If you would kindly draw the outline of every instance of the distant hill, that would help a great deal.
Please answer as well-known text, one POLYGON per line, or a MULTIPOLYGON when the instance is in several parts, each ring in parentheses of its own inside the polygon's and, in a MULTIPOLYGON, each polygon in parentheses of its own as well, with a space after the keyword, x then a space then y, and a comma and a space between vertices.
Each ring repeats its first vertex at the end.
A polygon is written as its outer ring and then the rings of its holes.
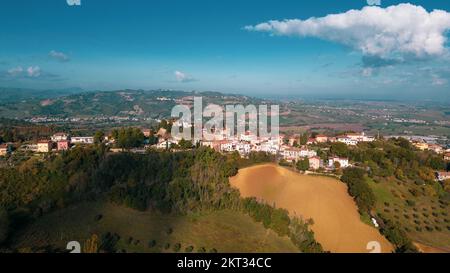
POLYGON ((0 87, 0 104, 18 102, 26 100, 26 101, 30 100, 48 98, 52 98, 85 92, 83 89, 79 88, 54 89, 48 90, 40 90, 30 89, 14 88, 0 87))
POLYGON ((60 91, 63 93, 56 93, 56 91, 36 91, 36 94, 30 90, 18 90, 18 96, 24 98, 21 100, 17 98, 12 99, 13 90, 10 89, 4 92, 3 96, 8 98, 0 103, 0 117, 21 119, 36 116, 69 117, 112 116, 128 116, 149 117, 154 118, 170 116, 170 111, 176 104, 193 105, 193 96, 202 96, 204 105, 209 103, 224 104, 240 104, 259 103, 261 100, 239 95, 228 95, 215 92, 193 92, 158 90, 150 90, 152 91, 137 90, 101 91, 79 92, 72 90, 60 91))

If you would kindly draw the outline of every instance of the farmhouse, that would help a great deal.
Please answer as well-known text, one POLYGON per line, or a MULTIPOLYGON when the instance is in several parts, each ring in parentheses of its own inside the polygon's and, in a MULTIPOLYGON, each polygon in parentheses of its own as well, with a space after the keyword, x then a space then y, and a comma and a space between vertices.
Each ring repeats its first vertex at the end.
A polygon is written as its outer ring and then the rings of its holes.
POLYGON ((70 142, 67 140, 62 140, 57 142, 57 150, 60 151, 65 151, 69 149, 70 147, 70 142))
POLYGON ((51 139, 53 142, 64 141, 68 140, 69 137, 68 134, 62 132, 58 132, 60 133, 57 133, 52 136, 51 135, 51 139))
POLYGON ((436 172, 436 177, 438 181, 444 181, 450 179, 450 172, 436 172))
POLYGON ((1 144, 0 147, 0 156, 5 156, 9 153, 11 152, 11 145, 9 144, 1 144))
POLYGON ((94 137, 72 137, 71 139, 71 143, 78 144, 94 144, 94 137))
POLYGON ((289 161, 295 161, 300 159, 301 158, 312 157, 317 155, 317 153, 313 150, 309 150, 304 148, 300 148, 288 147, 284 146, 282 151, 281 152, 282 157, 286 160, 289 161))
POLYGON ((445 155, 444 153, 444 160, 449 161, 450 161, 450 153, 446 153, 445 155))
POLYGON ((434 151, 434 152, 438 154, 442 154, 444 151, 443 147, 439 146, 441 145, 433 144, 428 144, 428 150, 434 151))
POLYGON ((298 160, 301 156, 301 152, 302 150, 298 148, 294 148, 288 147, 289 148, 285 148, 282 152, 281 151, 283 159, 287 160, 288 161, 294 161, 298 160))
POLYGON ((337 140, 339 142, 346 143, 344 144, 352 146, 357 145, 358 141, 354 139, 350 138, 346 136, 340 136, 342 137, 338 137, 337 140))
POLYGON ((159 142, 156 146, 157 149, 168 149, 172 147, 174 145, 179 144, 175 141, 171 140, 163 140, 159 142))
POLYGON ((343 168, 347 168, 349 165, 349 160, 346 158, 334 157, 330 157, 328 161, 328 166, 329 168, 333 168, 336 166, 334 165, 337 161, 342 169, 343 168))
POLYGON ((328 141, 328 137, 324 135, 319 134, 319 136, 318 134, 315 138, 315 142, 320 143, 324 143, 328 141))
POLYGON ((413 142, 413 146, 414 146, 420 150, 427 150, 428 148, 428 144, 425 142, 413 142))
POLYGON ((314 156, 309 158, 309 165, 310 169, 316 170, 320 168, 322 164, 321 165, 322 161, 321 163, 321 158, 317 156, 314 156))
POLYGON ((47 153, 51 151, 51 142, 47 140, 42 140, 37 143, 37 152, 40 153, 47 153))

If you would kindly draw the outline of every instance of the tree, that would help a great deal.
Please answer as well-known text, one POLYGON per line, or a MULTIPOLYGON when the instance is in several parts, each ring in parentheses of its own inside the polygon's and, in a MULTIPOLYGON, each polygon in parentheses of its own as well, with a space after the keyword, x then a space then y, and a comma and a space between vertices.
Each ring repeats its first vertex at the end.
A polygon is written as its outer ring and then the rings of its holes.
POLYGON ((8 237, 9 231, 10 223, 7 211, 4 209, 0 208, 0 245, 4 243, 8 237))
POLYGON ((331 144, 331 152, 336 155, 344 157, 348 155, 348 149, 346 144, 341 142, 335 142, 331 144))
POLYGON ((348 168, 344 170, 341 180, 347 184, 349 193, 355 200, 361 212, 367 212, 371 210, 375 205, 376 200, 375 195, 370 187, 365 180, 365 172, 363 169, 355 168, 348 168))
POLYGON ((128 149, 142 146, 142 145, 144 141, 145 137, 141 130, 138 128, 122 128, 115 133, 113 134, 117 134, 116 142, 118 146, 118 147, 128 149))
POLYGON ((309 160, 308 158, 304 158, 306 159, 299 160, 296 165, 297 169, 301 171, 305 171, 309 169, 309 160))
POLYGON ((301 135, 299 141, 300 141, 300 145, 306 145, 308 140, 308 134, 306 131, 305 133, 301 135))
POLYGON ((340 162, 336 161, 333 163, 335 169, 337 170, 341 168, 341 166, 340 162))
POLYGON ((189 149, 193 148, 193 146, 192 141, 185 140, 183 137, 179 142, 178 144, 181 149, 189 149))
POLYGON ((105 135, 103 131, 97 131, 94 136, 94 142, 95 144, 99 144, 103 142, 104 138, 105 135))

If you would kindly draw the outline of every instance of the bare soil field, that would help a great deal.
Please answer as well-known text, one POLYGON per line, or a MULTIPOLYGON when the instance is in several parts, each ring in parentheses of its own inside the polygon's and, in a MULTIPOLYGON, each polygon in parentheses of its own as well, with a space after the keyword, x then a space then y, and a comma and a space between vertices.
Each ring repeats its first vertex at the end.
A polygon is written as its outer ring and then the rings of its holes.
POLYGON ((291 214, 301 216, 306 219, 313 219, 314 223, 312 227, 317 241, 322 244, 325 250, 338 253, 366 253, 371 251, 367 249, 367 244, 372 241, 380 242, 382 252, 392 252, 394 247, 381 235, 377 229, 362 222, 353 198, 347 192, 347 185, 333 178, 303 175, 278 166, 273 164, 265 164, 243 169, 234 177, 230 178, 230 184, 239 189, 243 197, 256 197, 276 206, 287 209, 291 214))

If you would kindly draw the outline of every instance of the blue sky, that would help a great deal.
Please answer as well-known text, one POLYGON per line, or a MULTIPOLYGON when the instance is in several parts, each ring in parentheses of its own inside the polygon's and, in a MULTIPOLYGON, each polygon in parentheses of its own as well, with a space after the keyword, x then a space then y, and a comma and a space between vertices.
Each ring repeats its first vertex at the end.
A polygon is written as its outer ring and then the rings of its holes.
MULTIPOLYGON (((361 21, 365 14, 356 14, 344 28, 335 26, 333 20, 321 19, 330 14, 341 14, 346 21, 351 15, 346 13, 352 9, 359 11, 368 5, 365 0, 266 1, 158 0, 147 1, 141 0, 81 0, 81 6, 68 6, 65 0, 30 1, 26 0, 3 0, 0 9, 0 86, 35 88, 61 88, 76 87, 106 90, 129 88, 138 89, 210 90, 251 95, 337 96, 383 98, 448 98, 450 77, 448 43, 437 38, 426 42, 409 43, 404 41, 393 43, 383 35, 393 22, 387 22, 391 13, 386 13, 386 26, 380 27, 361 21), (382 42, 371 49, 371 36, 381 36, 382 42), (320 19, 312 22, 316 28, 314 32, 303 22, 313 17, 320 19), (296 19, 302 22, 291 21, 280 27, 284 19, 296 19)), ((413 8, 399 7, 395 11, 404 12, 405 26, 391 35, 420 31, 426 36, 436 32, 448 38, 450 1, 428 1, 409 1, 413 8), (434 9, 446 11, 439 17, 433 16, 429 27, 419 24, 414 27, 408 21, 420 6, 425 9, 425 15, 419 12, 417 16, 429 16, 434 9)), ((380 9, 398 5, 404 1, 382 1, 380 9)), ((409 42, 423 36, 416 34, 409 42)))

